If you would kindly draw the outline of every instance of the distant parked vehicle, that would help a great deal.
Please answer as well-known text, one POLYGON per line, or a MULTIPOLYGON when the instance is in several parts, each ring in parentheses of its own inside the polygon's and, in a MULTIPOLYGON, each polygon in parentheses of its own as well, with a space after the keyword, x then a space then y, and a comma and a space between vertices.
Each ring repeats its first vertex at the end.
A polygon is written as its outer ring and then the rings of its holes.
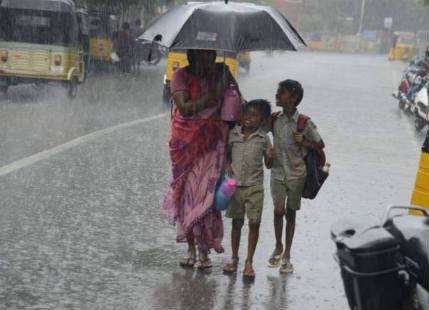
POLYGON ((319 32, 313 32, 308 36, 307 43, 308 47, 313 50, 322 50, 323 48, 322 34, 319 32))
POLYGON ((114 33, 117 33, 119 27, 116 15, 112 15, 102 12, 90 12, 89 15, 90 41, 90 56, 93 61, 110 63, 112 60, 111 55, 114 50, 114 33))
POLYGON ((415 55, 416 51, 416 38, 415 33, 411 32, 394 32, 394 40, 392 48, 390 49, 388 59, 391 60, 406 60, 410 61, 415 55))

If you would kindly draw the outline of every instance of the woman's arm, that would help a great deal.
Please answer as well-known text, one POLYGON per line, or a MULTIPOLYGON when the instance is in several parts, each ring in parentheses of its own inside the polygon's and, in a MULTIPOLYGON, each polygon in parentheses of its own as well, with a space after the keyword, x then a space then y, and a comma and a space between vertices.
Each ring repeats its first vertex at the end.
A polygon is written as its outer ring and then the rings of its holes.
POLYGON ((173 94, 173 98, 176 105, 179 111, 182 116, 191 116, 205 109, 209 105, 213 98, 213 91, 210 91, 203 95, 193 100, 190 99, 188 91, 178 91, 173 94))
POLYGON ((223 94, 228 84, 219 76, 214 86, 206 93, 197 98, 191 100, 189 94, 189 90, 183 90, 177 91, 173 93, 173 98, 176 105, 179 111, 182 116, 191 116, 205 109, 210 106, 213 102, 223 94))

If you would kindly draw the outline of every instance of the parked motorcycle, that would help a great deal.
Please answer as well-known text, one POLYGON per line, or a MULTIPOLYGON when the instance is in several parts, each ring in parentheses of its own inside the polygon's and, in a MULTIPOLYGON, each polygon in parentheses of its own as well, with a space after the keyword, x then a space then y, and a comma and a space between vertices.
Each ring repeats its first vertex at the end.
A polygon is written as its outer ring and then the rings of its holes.
POLYGON ((384 218, 381 223, 368 223, 368 221, 342 220, 333 225, 331 229, 331 236, 336 244, 337 249, 335 257, 340 267, 345 292, 350 308, 354 310, 403 309, 412 309, 412 305, 418 302, 420 306, 425 304, 429 289, 429 215, 426 209, 414 206, 391 206, 386 211, 384 218), (412 215, 405 213, 397 215, 392 215, 393 211, 402 209, 421 212, 424 216, 412 215))
POLYGON ((421 131, 426 125, 429 125, 429 104, 428 100, 429 94, 429 78, 425 76, 422 83, 423 85, 417 92, 414 99, 415 105, 415 120, 414 124, 417 131, 421 131))
POLYGON ((421 87, 422 82, 422 78, 426 73, 426 69, 425 64, 422 59, 412 61, 409 65, 405 70, 397 91, 392 94, 394 98, 398 99, 398 104, 401 109, 405 111, 409 111, 415 113, 415 106, 413 98, 417 92, 421 87))

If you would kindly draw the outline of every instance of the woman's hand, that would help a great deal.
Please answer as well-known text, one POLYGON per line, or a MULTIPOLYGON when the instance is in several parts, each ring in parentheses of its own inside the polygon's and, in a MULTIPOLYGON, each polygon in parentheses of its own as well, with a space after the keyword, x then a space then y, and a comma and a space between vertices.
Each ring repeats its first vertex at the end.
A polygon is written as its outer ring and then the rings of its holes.
POLYGON ((191 116, 196 114, 205 109, 212 101, 208 93, 205 94, 191 101, 188 91, 178 91, 173 94, 173 98, 176 105, 179 111, 182 116, 191 116))
POLYGON ((230 162, 227 162, 225 166, 225 173, 230 175, 231 177, 233 174, 233 172, 232 167, 230 162))

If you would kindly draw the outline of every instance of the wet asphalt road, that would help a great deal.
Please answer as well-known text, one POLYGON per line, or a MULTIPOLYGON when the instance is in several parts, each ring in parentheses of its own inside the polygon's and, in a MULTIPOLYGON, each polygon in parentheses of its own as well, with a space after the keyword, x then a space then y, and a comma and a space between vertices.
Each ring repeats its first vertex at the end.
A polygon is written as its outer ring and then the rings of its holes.
MULTIPOLYGON (((62 90, 48 85, 40 90, 29 86, 11 88, 7 98, 0 98, 0 170, 16 161, 98 130, 135 120, 166 113, 156 120, 112 131, 23 167, 0 177, 0 309, 295 309, 346 309, 347 304, 337 266, 332 257, 335 247, 328 235, 332 223, 343 217, 359 218, 364 221, 379 218, 388 204, 409 204, 423 136, 414 132, 412 119, 400 112, 390 94, 397 84, 405 63, 389 63, 386 56, 326 54, 302 52, 277 54, 269 57, 262 53, 253 55, 251 72, 238 80, 246 99, 267 98, 273 102, 277 82, 290 77, 302 82, 306 93, 300 111, 311 116, 325 141, 328 159, 332 164, 330 178, 315 201, 305 201, 297 216, 297 225, 292 254, 295 272, 286 276, 266 267, 266 262, 273 249, 272 203, 269 193, 269 171, 266 175, 266 194, 260 240, 256 252, 254 265, 257 275, 253 284, 242 281, 242 262, 237 275, 230 277, 222 274, 223 263, 230 257, 230 221, 225 221, 225 254, 211 254, 214 266, 210 272, 180 269, 177 262, 185 252, 185 245, 175 243, 175 231, 159 214, 159 203, 165 190, 170 172, 168 152, 169 125, 168 108, 160 102, 162 76, 166 64, 143 68, 141 74, 121 76, 111 73, 94 75, 81 89, 77 100, 69 101, 62 90)), ((247 228, 244 228, 240 253, 243 261, 245 257, 247 228)))

